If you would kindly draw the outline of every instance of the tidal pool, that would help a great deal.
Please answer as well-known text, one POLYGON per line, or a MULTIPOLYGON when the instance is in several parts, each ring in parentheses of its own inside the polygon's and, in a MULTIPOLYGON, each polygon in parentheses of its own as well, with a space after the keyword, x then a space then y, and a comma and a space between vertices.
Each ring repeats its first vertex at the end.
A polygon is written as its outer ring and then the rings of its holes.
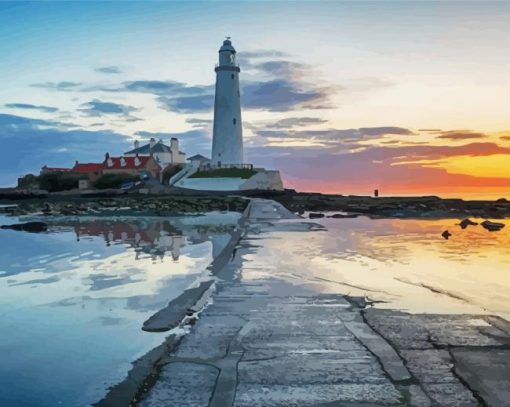
MULTIPOLYGON (((167 334, 141 331, 142 323, 188 287, 207 275, 206 267, 229 240, 229 232, 237 223, 239 213, 212 213, 204 216, 163 219, 108 219, 52 220, 48 233, 34 233, 0 230, 0 406, 86 406, 101 399, 108 388, 124 378, 135 360, 162 342, 167 334)), ((19 219, 0 217, 0 224, 16 223, 19 219)))
POLYGON ((245 256, 243 264, 243 278, 250 279, 273 277, 282 278, 294 284, 304 285, 318 292, 347 294, 355 296, 363 296, 376 301, 375 307, 389 308, 418 313, 486 313, 498 315, 510 321, 510 220, 500 220, 507 226, 498 232, 489 232, 479 225, 461 229, 458 219, 421 220, 409 219, 374 219, 361 217, 352 219, 338 219, 326 218, 307 220, 322 225, 325 229, 321 231, 298 232, 288 231, 267 232, 257 237, 253 244, 258 247, 250 254, 245 256), (452 234, 449 240, 442 239, 441 234, 447 228, 452 234))

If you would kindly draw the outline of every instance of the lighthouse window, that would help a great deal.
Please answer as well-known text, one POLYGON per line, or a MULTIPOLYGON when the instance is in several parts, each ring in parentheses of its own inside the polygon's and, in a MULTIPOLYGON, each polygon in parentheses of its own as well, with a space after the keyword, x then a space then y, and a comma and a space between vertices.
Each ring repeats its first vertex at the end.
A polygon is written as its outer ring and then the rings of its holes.
POLYGON ((235 77, 235 75, 233 74, 231 74, 231 78, 234 79, 235 77))
POLYGON ((236 122, 236 118, 233 118, 233 123, 235 126, 236 122))

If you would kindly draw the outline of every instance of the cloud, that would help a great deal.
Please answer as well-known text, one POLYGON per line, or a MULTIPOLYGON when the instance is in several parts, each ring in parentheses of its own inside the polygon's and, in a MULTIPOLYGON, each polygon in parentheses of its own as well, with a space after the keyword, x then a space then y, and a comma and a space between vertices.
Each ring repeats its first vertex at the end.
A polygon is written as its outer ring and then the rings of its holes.
POLYGON ((282 51, 276 50, 254 50, 252 51, 243 51, 238 53, 239 57, 244 58, 274 58, 287 57, 290 55, 287 53, 282 51))
POLYGON ((475 139, 486 138, 487 136, 486 134, 478 132, 473 132, 469 130, 454 130, 450 131, 443 131, 440 135, 436 137, 437 139, 458 140, 462 140, 475 139))
POLYGON ((122 71, 120 67, 116 66, 106 66, 102 67, 99 67, 95 69, 95 72, 106 74, 118 74, 122 73, 122 71))
POLYGON ((141 120, 131 115, 131 113, 136 112, 141 110, 132 106, 110 102, 106 102, 95 99, 93 100, 82 104, 83 108, 77 110, 81 111, 85 116, 92 117, 98 117, 108 115, 120 116, 124 119, 131 121, 136 121, 141 120))
POLYGON ((185 95, 199 95, 214 92, 214 85, 201 85, 191 86, 181 82, 173 81, 145 80, 137 80, 139 81, 124 82, 121 87, 116 90, 121 91, 126 91, 144 93, 148 93, 156 95, 170 96, 185 95))
POLYGON ((211 93, 207 95, 188 96, 170 97, 161 96, 157 99, 163 109, 175 112, 182 113, 197 113, 210 111, 213 107, 214 101, 214 97, 211 93))
POLYGON ((69 129, 57 122, 5 114, 0 114, 0 142, 3 147, 0 151, 0 185, 14 185, 17 177, 28 172, 38 173, 41 167, 46 164, 50 166, 63 167, 71 167, 75 160, 95 162, 102 160, 106 151, 121 153, 127 149, 130 145, 126 136, 111 131, 90 131, 75 129, 69 129))
POLYGON ((510 141, 510 136, 501 136, 500 138, 501 140, 510 141))
MULTIPOLYGON (((242 54, 243 59, 242 66, 254 70, 256 74, 269 80, 241 81, 241 101, 243 109, 264 110, 278 112, 303 109, 324 109, 331 108, 329 97, 336 88, 329 86, 320 87, 314 84, 306 83, 299 80, 304 73, 312 69, 311 65, 285 60, 263 60, 263 59, 288 56, 284 52, 269 50, 246 52, 242 54)), ((169 80, 139 80, 135 81, 123 82, 120 86, 103 87, 99 90, 114 92, 132 92, 154 94, 161 108, 178 113, 198 113, 211 111, 214 104, 215 85, 192 85, 177 81, 169 80)))
POLYGON ((292 117, 283 119, 269 125, 271 128, 282 129, 288 129, 296 127, 301 127, 318 124, 323 124, 329 121, 328 120, 315 117, 292 117))
POLYGON ((189 119, 186 119, 186 122, 192 125, 193 128, 206 128, 210 127, 213 123, 213 120, 211 119, 187 118, 189 119))
POLYGON ((139 131, 134 134, 145 138, 149 138, 162 139, 174 137, 173 133, 163 132, 157 132, 143 131, 139 131))
POLYGON ((393 127, 374 127, 360 128, 359 131, 361 134, 369 136, 395 135, 413 135, 414 133, 410 130, 405 128, 397 127, 393 127))
MULTIPOLYGON (((241 90, 241 104, 243 109, 261 110, 265 110, 277 112, 308 108, 324 109, 330 107, 326 105, 329 94, 326 89, 307 89, 295 82, 284 80, 271 80, 273 81, 244 83, 241 90)), ((212 86, 207 89, 194 90, 197 94, 193 95, 161 96, 157 99, 161 107, 167 110, 180 113, 198 113, 211 111, 214 105, 214 94, 212 86)), ((188 90, 193 89, 197 89, 197 87, 189 87, 188 90)))
POLYGON ((355 147, 356 143, 361 141, 378 139, 387 135, 411 135, 415 134, 411 130, 404 128, 391 126, 383 127, 367 127, 356 129, 335 129, 313 130, 272 130, 273 126, 266 127, 270 129, 256 130, 256 134, 265 138, 281 139, 283 143, 287 139, 300 140, 304 142, 309 141, 319 145, 337 147, 347 144, 349 148, 355 147))
POLYGON ((307 108, 318 108, 320 109, 329 108, 326 106, 329 95, 327 89, 310 87, 296 82, 282 79, 277 79, 264 82, 247 83, 242 86, 242 106, 249 109, 266 110, 279 112, 307 108))
POLYGON ((383 191, 428 193, 451 192, 460 187, 510 187, 510 179, 490 177, 477 177, 460 174, 450 174, 444 169, 420 163, 423 160, 442 160, 458 156, 488 156, 496 154, 506 154, 510 156, 510 148, 499 146, 494 143, 472 143, 462 146, 432 146, 428 145, 406 146, 370 146, 357 150, 347 145, 332 144, 327 146, 293 147, 274 147, 266 145, 256 146, 247 150, 247 154, 250 160, 268 168, 277 168, 281 170, 290 187, 296 187, 300 190, 346 193, 368 193, 375 188, 379 188, 383 191))
MULTIPOLYGON (((273 80, 264 82, 246 82, 241 85, 241 104, 243 109, 260 110, 279 112, 301 109, 326 109, 332 107, 327 105, 329 94, 327 89, 318 89, 308 88, 303 84, 299 84, 296 82, 284 80, 273 80)), ((211 111, 214 105, 214 86, 200 88, 198 87, 187 87, 187 93, 197 93, 193 95, 163 96, 159 96, 157 99, 163 109, 180 113, 199 113, 211 111)), ((163 91, 160 88, 158 92, 163 91)))
POLYGON ((39 83, 31 84, 30 86, 38 88, 41 88, 56 91, 66 91, 77 90, 75 89, 82 85, 82 83, 77 82, 65 81, 61 81, 59 82, 51 82, 39 83))
POLYGON ((5 107, 13 109, 39 110, 46 113, 50 113, 57 112, 59 109, 55 107, 45 106, 41 105, 37 105, 22 103, 7 103, 9 104, 5 104, 5 107))
POLYGON ((253 65, 251 65, 255 68, 263 72, 273 75, 277 77, 294 77, 297 73, 301 74, 305 72, 310 69, 311 66, 300 63, 290 61, 280 60, 272 60, 253 65))

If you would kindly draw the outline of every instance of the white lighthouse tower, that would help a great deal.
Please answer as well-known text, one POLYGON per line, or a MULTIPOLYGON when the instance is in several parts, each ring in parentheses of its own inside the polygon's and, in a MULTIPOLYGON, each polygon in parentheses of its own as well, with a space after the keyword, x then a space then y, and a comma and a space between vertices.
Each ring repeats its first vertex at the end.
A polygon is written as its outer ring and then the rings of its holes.
POLYGON ((212 166, 220 166, 236 164, 243 164, 243 151, 242 128, 239 82, 239 75, 240 69, 236 62, 236 52, 228 36, 219 50, 219 64, 215 67, 216 77, 214 112, 213 140, 212 149, 212 166))

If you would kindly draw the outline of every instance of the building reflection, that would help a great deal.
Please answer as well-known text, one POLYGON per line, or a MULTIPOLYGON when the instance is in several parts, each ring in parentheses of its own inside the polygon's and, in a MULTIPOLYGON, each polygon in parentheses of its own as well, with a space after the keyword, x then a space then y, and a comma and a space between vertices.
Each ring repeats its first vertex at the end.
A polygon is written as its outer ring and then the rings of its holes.
POLYGON ((154 261, 161 260, 166 256, 171 256, 174 261, 178 260, 181 254, 181 249, 187 244, 199 244, 209 240, 212 244, 212 253, 213 257, 223 250, 230 238, 230 233, 234 227, 233 225, 196 225, 184 231, 169 222, 164 220, 148 221, 135 221, 131 222, 119 221, 96 220, 92 221, 68 222, 63 226, 72 226, 77 240, 88 237, 102 237, 107 246, 114 244, 125 244, 135 249, 135 260, 150 258, 154 261))
POLYGON ((78 241, 84 237, 102 237, 108 247, 113 244, 126 244, 134 248, 136 253, 135 258, 136 260, 149 257, 156 261, 159 257, 162 261, 165 255, 170 255, 175 262, 179 259, 181 249, 185 244, 185 238, 182 232, 167 221, 139 222, 132 222, 91 221, 89 222, 80 222, 72 225, 78 241))

